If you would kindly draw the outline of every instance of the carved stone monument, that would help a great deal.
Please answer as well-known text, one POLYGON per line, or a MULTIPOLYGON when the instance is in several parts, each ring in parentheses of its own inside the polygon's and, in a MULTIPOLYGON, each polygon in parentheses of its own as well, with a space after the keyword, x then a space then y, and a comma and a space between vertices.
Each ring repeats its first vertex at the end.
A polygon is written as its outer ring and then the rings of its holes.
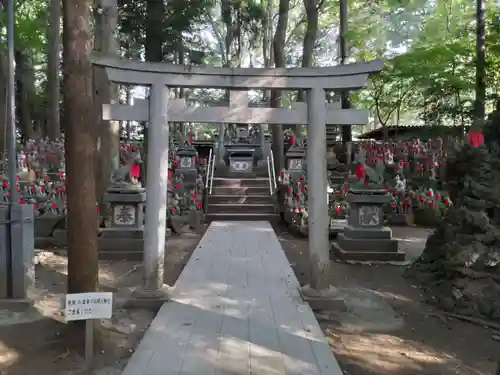
POLYGON ((350 206, 347 225, 344 229, 343 233, 338 234, 337 241, 333 243, 333 249, 339 257, 346 260, 365 261, 405 261, 405 254, 398 251, 398 241, 392 238, 392 232, 390 228, 384 226, 384 215, 383 206, 390 201, 390 197, 386 190, 380 189, 351 189, 347 194, 346 199, 350 206))

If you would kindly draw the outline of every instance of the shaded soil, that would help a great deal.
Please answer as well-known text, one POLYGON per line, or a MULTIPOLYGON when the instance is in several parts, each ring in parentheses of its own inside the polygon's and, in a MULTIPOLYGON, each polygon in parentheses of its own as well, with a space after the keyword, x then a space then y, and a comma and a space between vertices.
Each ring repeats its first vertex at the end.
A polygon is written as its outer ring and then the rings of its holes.
MULTIPOLYGON (((476 325, 453 319, 425 304, 423 297, 418 288, 402 275, 404 268, 400 266, 347 264, 332 261, 331 271, 329 276, 331 285, 341 288, 366 289, 386 300, 404 321, 403 327, 386 332, 379 330, 375 332, 347 329, 333 319, 325 318, 325 314, 317 314, 318 319, 346 375, 415 375, 419 374, 434 375, 490 375, 495 373, 497 364, 500 360, 500 333, 481 325, 476 325)), ((308 244, 306 239, 298 239, 287 233, 281 233, 280 241, 301 285, 309 284, 309 273, 308 244)), ((423 237, 420 247, 425 240, 425 232, 420 231, 415 234, 411 228, 394 228, 395 237, 401 237, 404 243, 405 239, 423 237)), ((418 249, 410 245, 407 250, 412 258, 418 255, 418 249)))
MULTIPOLYGON (((70 375, 83 374, 83 359, 70 343, 67 336, 68 328, 61 315, 60 303, 66 289, 66 257, 64 252, 38 251, 38 263, 36 270, 36 284, 30 296, 36 302, 35 307, 22 313, 0 309, 0 375, 70 375)), ((99 339, 94 374, 105 375, 119 375, 130 356, 154 317, 156 312, 143 309, 123 309, 123 302, 127 300, 134 288, 142 286, 142 264, 137 261, 99 261, 99 276, 100 290, 114 292, 115 307, 112 319, 101 321, 99 327, 99 339)), ((165 283, 169 285, 174 284, 198 243, 202 234, 188 233, 170 237, 166 254, 165 283)))

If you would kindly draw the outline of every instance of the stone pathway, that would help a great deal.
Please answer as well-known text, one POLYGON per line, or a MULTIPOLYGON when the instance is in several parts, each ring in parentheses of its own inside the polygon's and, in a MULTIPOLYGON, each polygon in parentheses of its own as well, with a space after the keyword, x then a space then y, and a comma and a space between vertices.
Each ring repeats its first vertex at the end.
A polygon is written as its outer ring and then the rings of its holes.
POLYGON ((202 239, 175 285, 171 301, 165 304, 160 310, 128 364, 122 375, 285 375, 342 375, 341 371, 308 304, 303 302, 298 291, 299 284, 269 223, 265 222, 213 222, 202 239))

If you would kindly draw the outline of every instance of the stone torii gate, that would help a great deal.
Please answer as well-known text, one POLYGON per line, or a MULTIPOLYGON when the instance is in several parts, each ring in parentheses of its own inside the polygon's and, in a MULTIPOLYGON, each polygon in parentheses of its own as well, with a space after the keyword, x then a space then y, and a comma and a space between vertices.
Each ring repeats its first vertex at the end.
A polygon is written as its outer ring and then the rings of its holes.
MULTIPOLYGON (((307 104, 302 102, 293 102, 291 108, 269 108, 258 106, 249 108, 248 91, 237 91, 231 90, 229 103, 218 103, 211 107, 204 107, 188 106, 185 99, 168 99, 168 117, 170 122, 185 123, 207 123, 224 124, 228 123, 237 124, 258 124, 307 125, 307 104)), ((147 99, 135 99, 133 105, 121 104, 103 104, 103 120, 149 122, 149 104, 147 99)), ((341 109, 340 102, 326 103, 326 125, 365 125, 368 121, 368 111, 361 109, 341 109)), ((219 158, 221 161, 224 148, 224 138, 219 136, 218 141, 219 158)), ((261 145, 264 145, 264 135, 261 130, 261 145)), ((219 135, 223 133, 219 126, 219 135)))
POLYGON ((237 123, 304 124, 308 126, 307 174, 309 197, 308 203, 309 223, 309 245, 312 268, 311 275, 315 287, 321 285, 329 265, 328 210, 325 200, 327 192, 326 137, 326 123, 343 125, 366 124, 368 117, 365 111, 327 108, 325 90, 339 91, 360 89, 366 86, 370 74, 380 71, 384 63, 377 61, 322 68, 231 68, 197 67, 159 63, 141 62, 130 60, 94 55, 93 64, 104 68, 111 82, 122 84, 150 86, 149 106, 104 105, 103 113, 104 119, 148 121, 148 169, 157 173, 147 173, 146 189, 147 193, 144 252, 145 289, 152 291, 162 286, 163 280, 166 223, 169 133, 168 121, 188 122, 237 123), (231 90, 233 99, 229 107, 215 107, 209 108, 187 107, 183 101, 169 100, 169 87, 218 88, 231 90), (279 108, 248 108, 247 91, 251 89, 307 90, 307 109, 299 106, 291 109, 279 108))

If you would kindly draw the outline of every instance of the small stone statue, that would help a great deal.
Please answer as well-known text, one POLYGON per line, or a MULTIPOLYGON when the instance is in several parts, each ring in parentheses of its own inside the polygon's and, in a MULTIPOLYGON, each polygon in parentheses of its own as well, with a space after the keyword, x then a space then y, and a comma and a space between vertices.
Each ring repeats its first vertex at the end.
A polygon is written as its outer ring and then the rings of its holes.
POLYGON ((406 190, 406 179, 401 180, 400 176, 398 175, 396 175, 395 180, 395 190, 398 192, 402 192, 406 190))
POLYGON ((139 180, 139 166, 142 162, 142 160, 139 151, 135 149, 131 149, 126 156, 126 159, 124 164, 112 172, 111 181, 111 188, 114 189, 127 190, 134 189, 134 190, 143 188, 139 180))
POLYGON ((394 163, 394 156, 391 150, 387 149, 385 153, 385 163, 388 165, 393 165, 394 163))

